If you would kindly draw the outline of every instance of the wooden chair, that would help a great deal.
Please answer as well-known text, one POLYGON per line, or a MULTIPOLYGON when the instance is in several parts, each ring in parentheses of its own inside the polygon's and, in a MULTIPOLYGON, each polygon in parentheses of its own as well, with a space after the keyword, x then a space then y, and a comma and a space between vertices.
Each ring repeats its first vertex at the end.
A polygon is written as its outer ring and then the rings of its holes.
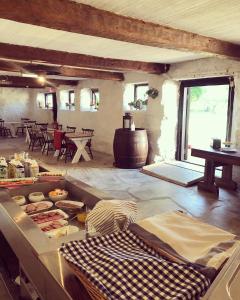
POLYGON ((4 120, 0 119, 0 135, 3 136, 4 128, 4 120))
POLYGON ((49 134, 46 129, 41 129, 43 135, 43 139, 42 154, 44 154, 46 150, 46 152, 47 156, 49 151, 54 151, 54 140, 52 136, 52 135, 49 134))
POLYGON ((65 163, 66 163, 68 158, 73 159, 74 156, 76 152, 77 148, 76 146, 69 138, 65 137, 64 137, 62 141, 61 150, 60 148, 59 154, 57 159, 59 160, 59 158, 64 156, 65 158, 65 163))
POLYGON ((68 126, 65 128, 67 129, 66 132, 69 133, 75 133, 76 129, 76 127, 68 126))
POLYGON ((37 123, 36 121, 36 125, 37 129, 41 130, 40 129, 42 128, 47 129, 48 125, 48 123, 37 123))
POLYGON ((2 118, 0 121, 0 135, 4 137, 12 137, 13 139, 12 133, 10 129, 10 128, 4 126, 4 121, 2 118))
POLYGON ((34 147, 42 147, 43 145, 43 141, 42 136, 39 135, 37 131, 27 127, 27 130, 29 134, 30 139, 29 148, 32 151, 34 151, 34 147))
POLYGON ((30 120, 26 122, 27 127, 31 129, 37 128, 36 127, 36 121, 35 121, 30 120))
MULTIPOLYGON (((86 145, 88 152, 90 155, 93 160, 93 156, 91 148, 91 140, 92 138, 90 137, 87 142, 86 145)), ((88 135, 93 136, 94 132, 94 131, 93 129, 83 128, 82 127, 82 132, 85 134, 90 134, 88 135)))
POLYGON ((24 136, 26 127, 25 128, 25 123, 29 121, 29 119, 27 118, 21 118, 21 125, 17 127, 15 134, 17 135, 22 134, 20 135, 24 136))

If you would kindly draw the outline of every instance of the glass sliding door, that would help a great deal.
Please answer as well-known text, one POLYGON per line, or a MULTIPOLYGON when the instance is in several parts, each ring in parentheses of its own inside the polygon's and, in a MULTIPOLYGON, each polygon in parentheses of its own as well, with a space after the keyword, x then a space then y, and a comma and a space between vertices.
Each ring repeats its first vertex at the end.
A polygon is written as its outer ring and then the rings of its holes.
POLYGON ((203 164, 204 162, 200 159, 191 156, 191 148, 209 148, 212 138, 218 138, 222 141, 230 140, 231 136, 232 112, 234 88, 233 79, 228 77, 224 77, 222 78, 217 78, 183 81, 181 85, 181 90, 179 112, 178 134, 178 138, 176 158, 180 160, 198 164, 203 164))

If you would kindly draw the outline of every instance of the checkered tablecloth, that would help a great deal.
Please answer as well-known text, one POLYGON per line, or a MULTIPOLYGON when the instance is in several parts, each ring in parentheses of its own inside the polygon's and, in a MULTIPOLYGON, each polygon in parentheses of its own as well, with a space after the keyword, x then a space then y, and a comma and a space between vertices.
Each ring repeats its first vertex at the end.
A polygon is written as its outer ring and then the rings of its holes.
POLYGON ((62 245, 60 252, 66 260, 75 265, 84 276, 108 299, 119 300, 124 299, 124 300, 183 299, 197 299, 205 293, 210 283, 206 277, 191 266, 184 264, 180 264, 169 261, 159 255, 155 250, 151 248, 135 235, 130 230, 103 236, 95 237, 80 241, 73 241, 62 245))

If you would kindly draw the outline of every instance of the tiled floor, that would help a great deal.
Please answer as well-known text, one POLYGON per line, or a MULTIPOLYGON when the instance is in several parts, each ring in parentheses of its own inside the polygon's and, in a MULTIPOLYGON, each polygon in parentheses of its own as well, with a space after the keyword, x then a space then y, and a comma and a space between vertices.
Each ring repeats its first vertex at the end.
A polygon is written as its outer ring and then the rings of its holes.
MULTIPOLYGON (((240 193, 237 191, 229 191, 220 189, 220 193, 218 198, 210 193, 198 191, 196 186, 186 188, 143 174, 137 170, 116 169, 113 165, 113 158, 112 156, 94 152, 94 160, 89 162, 81 161, 77 164, 73 165, 69 162, 65 164, 63 161, 57 161, 51 153, 49 156, 43 155, 38 151, 33 151, 30 155, 41 161, 50 170, 55 169, 64 171, 68 174, 87 183, 88 184, 106 192, 113 197, 120 199, 131 199, 136 202, 139 209, 139 218, 149 216, 170 210, 181 209, 186 211, 192 215, 209 223, 220 227, 224 229, 240 235, 240 193)), ((6 155, 7 157, 15 152, 22 151, 26 151, 27 147, 23 139, 18 138, 16 139, 0 139, 0 155, 6 155)))

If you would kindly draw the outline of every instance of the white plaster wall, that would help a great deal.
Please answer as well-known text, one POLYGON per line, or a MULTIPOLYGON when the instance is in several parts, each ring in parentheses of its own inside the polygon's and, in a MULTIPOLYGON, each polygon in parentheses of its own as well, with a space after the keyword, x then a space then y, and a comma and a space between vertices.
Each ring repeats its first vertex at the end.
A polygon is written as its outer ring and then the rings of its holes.
POLYGON ((38 92, 43 90, 23 88, 8 88, 2 87, 4 88, 0 88, 0 118, 2 118, 6 121, 17 121, 24 117, 41 122, 52 122, 52 112, 47 110, 39 109, 37 105, 36 97, 38 92))
POLYGON ((0 118, 4 119, 6 121, 17 121, 21 119, 21 117, 28 117, 30 112, 29 107, 30 98, 29 93, 29 89, 21 88, 8 88, 2 87, 4 88, 0 88, 0 118))
MULTIPOLYGON (((78 86, 75 90, 76 95, 75 102, 75 111, 59 110, 58 113, 58 122, 64 126, 76 126, 78 131, 82 128, 90 128, 94 129, 93 149, 98 151, 112 154, 113 140, 115 129, 122 126, 122 103, 123 87, 121 82, 116 82, 101 80, 85 80, 80 82, 78 86), (94 112, 80 111, 80 92, 81 88, 98 88, 100 92, 100 101, 99 110, 94 112)), ((59 102, 59 94, 57 94, 58 100, 59 102)))
POLYGON ((37 99, 37 95, 39 92, 43 92, 46 90, 40 89, 29 89, 29 100, 30 98, 29 105, 29 116, 28 116, 31 120, 35 120, 35 121, 40 122, 53 123, 52 112, 51 110, 44 109, 40 109, 38 106, 37 99))

